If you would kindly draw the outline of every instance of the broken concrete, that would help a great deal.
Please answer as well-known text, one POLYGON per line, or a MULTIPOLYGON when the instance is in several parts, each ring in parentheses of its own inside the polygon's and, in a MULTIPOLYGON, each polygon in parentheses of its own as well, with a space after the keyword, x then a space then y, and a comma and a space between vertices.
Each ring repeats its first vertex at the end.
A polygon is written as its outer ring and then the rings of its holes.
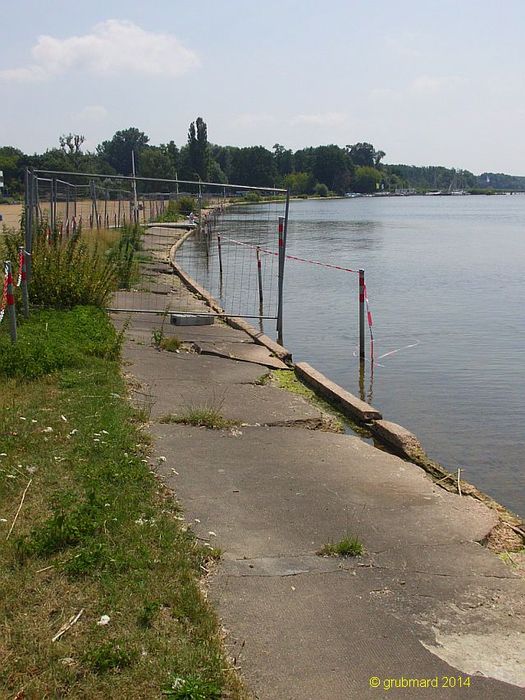
POLYGON ((410 459, 416 459, 425 454, 421 444, 417 437, 403 427, 395 423, 381 419, 375 421, 369 426, 369 430, 384 443, 410 459))
POLYGON ((276 357, 272 355, 266 347, 249 342, 242 344, 240 343, 195 341, 194 345, 197 351, 201 354, 210 354, 237 360, 249 362, 265 366, 274 369, 282 369, 291 371, 289 366, 276 357))
POLYGON ((343 389, 305 362, 300 362, 295 365, 296 374, 317 393, 336 405, 344 414, 365 423, 382 418, 381 413, 349 392, 343 389))

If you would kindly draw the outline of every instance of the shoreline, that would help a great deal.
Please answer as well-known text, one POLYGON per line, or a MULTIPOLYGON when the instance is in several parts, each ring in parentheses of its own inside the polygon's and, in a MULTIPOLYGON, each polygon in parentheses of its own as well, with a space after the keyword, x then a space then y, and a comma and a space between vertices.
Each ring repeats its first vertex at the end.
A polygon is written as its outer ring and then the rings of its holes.
MULTIPOLYGON (((297 378, 330 404, 335 405, 338 410, 370 432, 383 449, 418 466, 441 488, 449 492, 472 497, 497 513, 499 522, 493 538, 488 537, 484 543, 489 549, 493 547, 498 551, 508 551, 509 547, 516 551, 525 547, 525 522, 521 517, 480 490, 473 484, 462 479, 460 473, 454 474, 428 455, 417 437, 410 431, 396 423, 384 419, 381 413, 338 385, 306 363, 302 362, 295 364, 292 359, 292 352, 281 346, 243 319, 225 316, 222 320, 234 328, 245 331, 255 342, 267 348, 273 354, 291 366, 297 378)), ((197 229, 197 227, 185 233, 170 249, 169 260, 174 271, 189 289, 203 299, 212 310, 219 314, 225 313, 218 301, 183 269, 176 262, 176 252, 197 229)))

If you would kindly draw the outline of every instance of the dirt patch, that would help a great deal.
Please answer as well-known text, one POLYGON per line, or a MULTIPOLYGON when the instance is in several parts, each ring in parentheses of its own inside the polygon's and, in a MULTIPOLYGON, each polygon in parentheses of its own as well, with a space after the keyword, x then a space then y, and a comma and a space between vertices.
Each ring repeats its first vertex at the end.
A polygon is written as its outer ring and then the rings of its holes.
MULTIPOLYGON (((23 208, 22 204, 7 205, 9 204, 0 204, 0 215, 2 216, 2 220, 0 223, 0 228, 2 224, 8 227, 18 227, 23 208)), ((0 233, 1 236, 1 230, 0 233)))

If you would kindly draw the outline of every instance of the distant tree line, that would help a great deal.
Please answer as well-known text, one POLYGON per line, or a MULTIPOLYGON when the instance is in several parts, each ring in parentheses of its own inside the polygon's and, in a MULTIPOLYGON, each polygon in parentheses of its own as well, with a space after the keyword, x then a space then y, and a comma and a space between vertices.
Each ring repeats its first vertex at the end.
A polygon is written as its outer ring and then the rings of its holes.
POLYGON ((29 155, 11 146, 0 147, 0 170, 4 171, 5 194, 16 198, 23 192, 24 170, 28 165, 39 169, 130 175, 132 171, 132 151, 135 155, 137 175, 144 177, 208 181, 244 185, 288 188, 296 196, 343 194, 349 192, 368 193, 409 190, 423 191, 459 189, 470 190, 525 189, 525 177, 487 173, 477 176, 466 170, 458 170, 436 166, 422 167, 406 165, 390 165, 383 163, 385 153, 366 142, 347 145, 343 147, 331 144, 292 151, 277 143, 270 149, 260 146, 241 147, 217 145, 209 142, 206 122, 199 116, 189 127, 186 143, 178 147, 173 140, 157 146, 150 144, 148 135, 134 127, 117 131, 112 138, 99 144, 93 152, 83 150, 85 137, 79 133, 59 136, 59 145, 40 154, 29 155))

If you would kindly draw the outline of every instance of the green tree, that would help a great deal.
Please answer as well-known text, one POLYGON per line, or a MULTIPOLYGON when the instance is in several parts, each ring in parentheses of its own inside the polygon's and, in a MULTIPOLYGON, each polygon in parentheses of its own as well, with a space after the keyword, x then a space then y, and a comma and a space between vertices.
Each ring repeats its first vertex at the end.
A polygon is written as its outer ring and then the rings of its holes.
POLYGON ((313 194, 315 181, 312 173, 302 172, 295 172, 289 174, 284 177, 282 183, 285 188, 289 189, 292 195, 313 194))
POLYGON ((321 183, 325 183, 329 189, 342 194, 347 191, 350 183, 352 172, 352 166, 344 149, 336 145, 329 145, 327 146, 321 146, 314 149, 315 154, 313 168, 313 173, 316 180, 321 183))
POLYGON ((255 186, 273 186, 276 179, 276 173, 274 160, 272 152, 262 146, 254 146, 250 147, 237 149, 232 153, 232 168, 231 181, 237 184, 255 186))
POLYGON ((351 161, 356 166, 377 167, 380 161, 386 154, 382 151, 375 151, 374 147, 372 144, 365 142, 361 142, 353 145, 347 145, 346 148, 351 161))
POLYGON ((195 122, 191 122, 189 127, 187 144, 188 148, 187 156, 188 160, 187 166, 193 173, 192 177, 196 180, 198 176, 202 181, 209 181, 210 155, 207 134, 207 126, 201 117, 198 117, 195 122))
POLYGON ((273 147, 276 170, 279 175, 284 176, 294 171, 294 158, 293 153, 290 149, 286 149, 280 144, 276 143, 273 147))
POLYGON ((4 188, 6 193, 12 196, 20 194, 23 190, 24 176, 24 165, 25 157, 22 151, 16 148, 8 146, 0 147, 0 170, 2 170, 4 175, 4 188))
POLYGON ((134 152, 136 165, 138 164, 142 150, 145 148, 149 141, 149 137, 143 132, 134 127, 123 130, 117 131, 111 140, 102 142, 97 148, 97 152, 100 158, 108 164, 116 173, 124 175, 132 175, 132 152, 134 152))
POLYGON ((373 193, 377 190, 382 178, 382 173, 373 167, 365 166, 357 167, 353 182, 353 190, 360 193, 373 193))

